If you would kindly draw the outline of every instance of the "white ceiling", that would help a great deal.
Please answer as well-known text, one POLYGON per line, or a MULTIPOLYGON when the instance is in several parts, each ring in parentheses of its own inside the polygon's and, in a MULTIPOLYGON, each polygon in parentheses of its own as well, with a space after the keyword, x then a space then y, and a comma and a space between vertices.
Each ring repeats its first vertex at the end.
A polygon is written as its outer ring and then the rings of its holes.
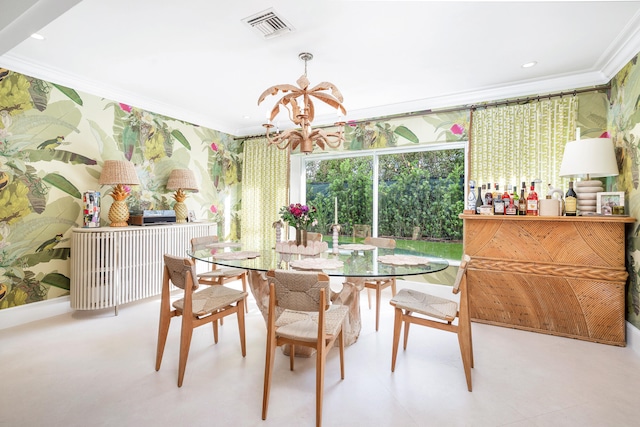
MULTIPOLYGON (((640 49, 640 1, 507 2, 308 0, 178 0, 0 0, 0 66, 96 95, 239 136, 261 133, 266 114, 278 98, 270 97, 257 107, 258 96, 269 86, 295 82, 304 71, 304 62, 297 57, 300 52, 311 52, 315 58, 308 63, 307 75, 312 85, 329 80, 342 91, 349 121, 606 84, 640 49), (266 40, 241 20, 271 7, 296 30, 274 38, 266 40), (35 31, 46 37, 41 42, 28 36, 35 31), (538 61, 536 67, 522 69, 523 62, 538 61)), ((335 121, 335 110, 317 108, 316 125, 335 121)), ((290 125, 282 113, 277 120, 283 129, 290 125)))

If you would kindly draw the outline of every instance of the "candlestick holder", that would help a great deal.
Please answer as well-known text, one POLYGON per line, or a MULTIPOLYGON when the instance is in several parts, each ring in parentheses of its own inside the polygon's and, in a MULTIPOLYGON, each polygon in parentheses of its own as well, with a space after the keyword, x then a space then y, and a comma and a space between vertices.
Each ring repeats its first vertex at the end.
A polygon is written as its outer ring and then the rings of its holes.
POLYGON ((282 231, 283 223, 281 220, 279 220, 275 222, 271 225, 275 228, 276 240, 276 244, 281 242, 282 231))
POLYGON ((333 237, 333 241, 332 250, 333 254, 338 254, 339 252, 339 239, 340 225, 338 224, 333 224, 332 227, 333 237))

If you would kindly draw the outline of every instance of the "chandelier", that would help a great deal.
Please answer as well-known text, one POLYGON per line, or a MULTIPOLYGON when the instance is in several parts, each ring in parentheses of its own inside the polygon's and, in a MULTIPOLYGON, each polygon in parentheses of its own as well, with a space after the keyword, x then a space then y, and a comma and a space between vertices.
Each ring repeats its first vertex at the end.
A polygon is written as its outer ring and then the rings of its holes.
POLYGON ((335 149, 344 141, 343 130, 345 122, 339 120, 334 124, 339 128, 338 132, 326 132, 321 129, 312 129, 311 125, 314 119, 315 110, 312 97, 325 103, 337 109, 338 117, 346 116, 346 110, 342 104, 343 96, 334 84, 327 82, 322 82, 312 88, 309 87, 309 81, 307 77, 307 62, 313 58, 312 53, 300 53, 299 58, 305 62, 304 74, 296 82, 299 87, 289 84, 283 84, 270 87, 261 94, 258 100, 258 105, 269 95, 277 95, 280 90, 285 94, 275 105, 271 111, 267 123, 263 125, 266 129, 266 137, 269 144, 274 145, 281 149, 285 149, 289 147, 294 150, 299 146, 302 153, 308 154, 312 152, 314 144, 323 150, 328 146, 335 149), (272 123, 274 119, 280 112, 280 106, 284 107, 288 112, 289 119, 300 128, 277 132, 273 135, 269 134, 274 126, 272 123), (332 93, 325 93, 328 89, 332 93))

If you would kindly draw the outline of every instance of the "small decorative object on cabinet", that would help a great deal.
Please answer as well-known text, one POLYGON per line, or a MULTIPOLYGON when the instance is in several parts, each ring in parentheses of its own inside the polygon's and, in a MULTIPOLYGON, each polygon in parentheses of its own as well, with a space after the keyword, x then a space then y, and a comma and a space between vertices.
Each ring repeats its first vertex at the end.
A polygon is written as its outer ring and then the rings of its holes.
MULTIPOLYGON (((616 215, 624 214, 625 198, 625 192, 598 192, 596 196, 597 196, 597 201, 596 205, 598 214, 609 215, 614 215, 614 208, 622 208, 622 213, 616 213, 616 215)), ((619 209, 616 209, 617 212, 620 212, 619 209)))

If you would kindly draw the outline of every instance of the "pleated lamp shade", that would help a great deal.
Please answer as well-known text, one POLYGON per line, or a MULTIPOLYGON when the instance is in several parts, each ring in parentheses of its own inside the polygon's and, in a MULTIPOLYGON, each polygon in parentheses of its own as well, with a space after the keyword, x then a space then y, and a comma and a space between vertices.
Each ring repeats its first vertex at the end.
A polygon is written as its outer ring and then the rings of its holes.
POLYGON ((126 185, 139 185, 140 183, 133 164, 131 162, 124 160, 105 160, 99 180, 99 185, 115 185, 119 184, 126 185))
POLYGON ((194 173, 188 169, 175 169, 171 171, 166 187, 169 190, 189 190, 194 192, 198 192, 198 188, 194 173))

